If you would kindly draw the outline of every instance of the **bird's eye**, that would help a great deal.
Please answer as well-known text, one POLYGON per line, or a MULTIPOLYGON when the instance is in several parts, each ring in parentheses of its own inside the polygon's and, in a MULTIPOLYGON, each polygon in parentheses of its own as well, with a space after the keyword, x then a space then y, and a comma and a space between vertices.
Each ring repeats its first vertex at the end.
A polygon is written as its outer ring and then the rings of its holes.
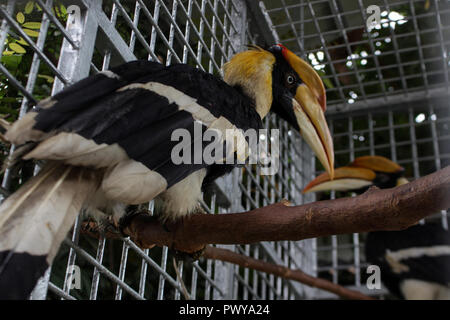
POLYGON ((294 76, 290 75, 289 74, 286 78, 286 83, 287 85, 291 85, 294 84, 295 80, 294 76))

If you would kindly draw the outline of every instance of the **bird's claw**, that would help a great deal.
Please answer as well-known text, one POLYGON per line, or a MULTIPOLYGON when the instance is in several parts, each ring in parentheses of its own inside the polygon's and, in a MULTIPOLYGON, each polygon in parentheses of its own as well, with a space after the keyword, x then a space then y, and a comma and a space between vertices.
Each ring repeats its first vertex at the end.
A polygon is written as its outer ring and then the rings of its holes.
POLYGON ((99 221, 91 218, 87 218, 89 219, 83 222, 80 231, 83 233, 88 234, 98 239, 98 238, 102 237, 107 238, 117 238, 120 234, 118 229, 116 225, 112 220, 106 218, 99 221))
POLYGON ((118 227, 119 231, 123 236, 127 237, 128 235, 125 231, 126 229, 131 223, 134 218, 139 215, 146 214, 151 215, 151 211, 147 210, 138 210, 140 209, 136 210, 129 211, 119 219, 118 223, 118 227))
POLYGON ((174 250, 175 256, 177 260, 180 260, 188 262, 194 262, 200 259, 200 258, 203 254, 205 250, 206 246, 205 246, 201 249, 190 253, 176 250, 174 250))
POLYGON ((117 224, 113 219, 109 219, 107 220, 103 220, 100 224, 100 230, 104 235, 108 234, 112 234, 119 235, 120 233, 120 231, 117 224))

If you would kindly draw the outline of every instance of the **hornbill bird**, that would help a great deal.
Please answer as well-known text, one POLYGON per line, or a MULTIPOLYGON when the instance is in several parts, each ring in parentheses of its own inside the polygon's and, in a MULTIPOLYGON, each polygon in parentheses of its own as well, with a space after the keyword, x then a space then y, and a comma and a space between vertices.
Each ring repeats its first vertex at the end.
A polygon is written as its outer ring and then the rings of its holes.
MULTIPOLYGON (((442 227, 441 223, 429 222, 423 225, 419 224, 400 231, 380 231, 368 233, 365 245, 365 252, 367 261, 380 267, 381 275, 381 280, 390 292, 395 296, 402 299, 450 299, 450 232, 442 227)), ((307 185, 302 192, 334 191, 351 191, 360 194, 364 192, 371 186, 382 188, 392 188, 409 182, 404 176, 404 169, 396 163, 384 157, 378 156, 364 156, 355 159, 350 165, 335 169, 333 181, 327 173, 323 173, 307 185)))
POLYGON ((113 215, 115 221, 123 221, 127 206, 145 203, 154 199, 161 206, 160 215, 161 220, 176 220, 198 210, 202 188, 216 178, 232 170, 234 164, 198 162, 175 164, 170 154, 178 142, 171 139, 173 131, 182 128, 192 133, 190 143, 196 143, 195 126, 200 124, 203 129, 223 132, 227 130, 242 131, 262 128, 262 119, 272 110, 299 130, 328 172, 333 175, 334 161, 333 144, 325 118, 326 96, 322 81, 313 68, 279 43, 265 50, 256 46, 237 54, 223 66, 223 80, 186 64, 165 65, 148 61, 133 61, 89 77, 74 84, 54 96, 42 101, 23 117, 8 128, 3 137, 17 147, 9 162, 14 163, 21 159, 46 160, 43 169, 0 205, 0 298, 26 299, 37 280, 51 263, 61 243, 81 209, 95 216, 113 215))

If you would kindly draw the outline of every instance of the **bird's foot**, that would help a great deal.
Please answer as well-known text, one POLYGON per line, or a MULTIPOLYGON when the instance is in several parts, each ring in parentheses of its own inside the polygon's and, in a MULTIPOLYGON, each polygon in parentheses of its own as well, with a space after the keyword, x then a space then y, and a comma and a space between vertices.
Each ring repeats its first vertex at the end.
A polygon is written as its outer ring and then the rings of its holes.
POLYGON ((112 216, 107 216, 98 223, 99 230, 102 235, 106 237, 117 236, 121 234, 118 223, 114 220, 112 216))
POLYGON ((203 254, 205 250, 206 246, 203 247, 203 248, 194 252, 190 253, 185 252, 176 250, 174 250, 175 259, 180 260, 187 262, 194 262, 200 259, 200 258, 203 254))
POLYGON ((112 219, 109 219, 105 217, 100 220, 89 218, 82 223, 81 230, 82 233, 87 234, 97 239, 102 237, 107 238, 116 238, 120 237, 120 233, 117 227, 114 223, 112 219))
POLYGON ((98 234, 99 232, 99 227, 97 221, 91 218, 89 218, 84 221, 83 222, 81 226, 81 232, 83 233, 94 234, 98 234))
POLYGON ((151 211, 144 209, 145 210, 139 209, 135 209, 133 210, 129 210, 119 219, 118 223, 118 227, 121 234, 126 237, 128 235, 125 231, 127 227, 131 224, 132 220, 137 216, 142 215, 151 215, 151 211))
MULTIPOLYGON (((126 230, 130 225, 134 218, 140 215, 146 215, 151 216, 151 211, 144 209, 137 208, 139 209, 128 210, 125 215, 124 215, 119 219, 118 223, 118 227, 119 231, 122 236, 126 237, 130 236, 126 231, 126 230)), ((132 240, 139 246, 142 247, 137 238, 132 240)), ((156 245, 150 245, 146 244, 146 249, 150 249, 154 247, 156 245)))

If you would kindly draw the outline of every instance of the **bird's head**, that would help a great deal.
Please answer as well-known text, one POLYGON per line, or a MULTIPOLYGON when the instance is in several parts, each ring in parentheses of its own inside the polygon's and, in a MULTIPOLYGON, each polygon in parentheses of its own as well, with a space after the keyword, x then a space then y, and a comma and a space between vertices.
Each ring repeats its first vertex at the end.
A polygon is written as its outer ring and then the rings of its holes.
POLYGON ((408 183, 407 179, 403 177, 404 172, 404 168, 392 161, 382 156, 363 156, 355 159, 350 165, 335 169, 334 179, 332 181, 327 173, 323 173, 313 180, 304 188, 303 193, 323 191, 353 191, 360 193, 364 191, 372 185, 381 188, 389 188, 408 183))
POLYGON ((332 178, 334 167, 334 158, 333 143, 324 114, 326 107, 326 98, 325 89, 319 76, 311 66, 282 45, 278 44, 265 50, 256 46, 251 50, 236 54, 223 68, 225 82, 232 86, 239 86, 255 103, 256 110, 263 119, 269 111, 273 111, 292 125, 296 130, 300 130, 302 136, 312 149, 328 173, 332 178))

